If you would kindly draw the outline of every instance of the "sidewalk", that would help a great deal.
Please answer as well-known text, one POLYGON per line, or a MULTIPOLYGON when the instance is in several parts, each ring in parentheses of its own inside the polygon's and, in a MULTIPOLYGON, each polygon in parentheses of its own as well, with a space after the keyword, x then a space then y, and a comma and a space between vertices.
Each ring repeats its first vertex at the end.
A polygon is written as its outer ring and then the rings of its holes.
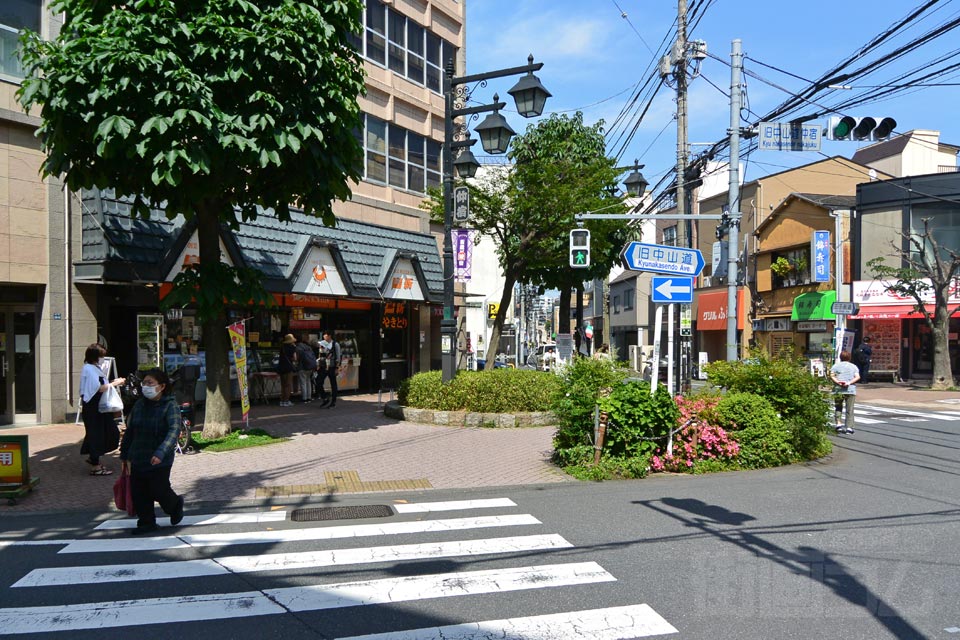
MULTIPOLYGON (((290 437, 289 442, 228 452, 177 456, 172 475, 174 488, 191 502, 244 500, 276 497, 277 502, 328 494, 332 485, 337 493, 400 490, 469 488, 562 482, 571 480, 549 463, 554 426, 505 429, 450 427, 401 422, 384 416, 375 395, 341 396, 335 409, 325 409, 314 403, 282 409, 275 404, 252 407, 250 426, 263 428, 275 435, 290 437)), ((11 507, 0 500, 0 517, 11 513, 85 509, 112 511, 112 487, 115 476, 91 477, 79 451, 84 429, 71 423, 0 429, 0 435, 29 435, 31 474, 41 480, 36 490, 11 507)), ((858 386, 858 403, 897 406, 926 410, 960 410, 960 393, 922 390, 905 383, 872 383, 858 386)), ((107 456, 106 465, 119 474, 119 461, 116 452, 107 456)), ((239 408, 234 408, 234 426, 239 429, 239 408)))
MULTIPOLYGON (((321 408, 318 403, 281 408, 274 404, 253 406, 249 425, 292 440, 288 442, 227 452, 177 456, 172 473, 173 488, 191 502, 241 500, 279 496, 278 502, 327 495, 332 484, 338 494, 365 491, 465 488, 563 482, 570 479, 549 463, 554 426, 506 429, 448 427, 401 422, 384 416, 375 395, 340 396, 334 409, 321 408)), ((31 474, 41 480, 36 489, 12 507, 0 500, 0 518, 11 513, 84 509, 112 510, 112 487, 116 476, 91 477, 79 451, 83 435, 83 425, 56 424, 0 429, 0 435, 29 435, 31 474)), ((119 474, 120 465, 117 452, 107 456, 104 464, 119 474)), ((239 408, 234 408, 234 428, 239 428, 239 408)))

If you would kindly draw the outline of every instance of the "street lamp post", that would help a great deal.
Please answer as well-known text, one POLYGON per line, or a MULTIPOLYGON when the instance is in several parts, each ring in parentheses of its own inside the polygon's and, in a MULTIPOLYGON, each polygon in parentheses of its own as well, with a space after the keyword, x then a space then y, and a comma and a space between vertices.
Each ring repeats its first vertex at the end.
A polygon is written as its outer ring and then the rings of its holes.
POLYGON ((477 74, 454 77, 453 59, 446 64, 443 87, 445 102, 445 129, 442 153, 444 229, 443 260, 444 293, 443 318, 441 322, 442 380, 447 383, 454 378, 456 367, 456 330, 452 233, 454 167, 462 177, 473 177, 479 166, 469 148, 476 141, 468 138, 465 124, 457 125, 455 118, 491 112, 476 128, 484 151, 491 154, 505 153, 514 132, 498 112, 506 106, 495 93, 493 103, 479 106, 465 107, 472 91, 466 86, 475 82, 484 87, 487 80, 525 74, 508 92, 514 98, 517 110, 523 117, 535 117, 541 115, 546 99, 551 95, 532 73, 541 69, 544 63, 534 63, 532 54, 527 65, 477 74), (454 162, 454 149, 463 150, 454 162))

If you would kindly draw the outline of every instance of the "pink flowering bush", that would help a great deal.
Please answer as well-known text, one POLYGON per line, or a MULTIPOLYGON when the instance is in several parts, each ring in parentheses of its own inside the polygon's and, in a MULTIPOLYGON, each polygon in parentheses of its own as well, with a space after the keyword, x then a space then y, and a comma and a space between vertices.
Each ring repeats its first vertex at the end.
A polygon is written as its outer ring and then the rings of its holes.
POLYGON ((680 472, 695 471, 695 467, 705 461, 713 461, 709 466, 713 469, 726 466, 736 458, 740 450, 738 442, 729 435, 725 429, 711 422, 711 417, 720 400, 719 396, 705 395, 688 397, 678 396, 675 399, 680 415, 678 426, 687 425, 674 433, 672 454, 668 455, 658 448, 650 460, 651 470, 655 472, 669 471, 680 472))

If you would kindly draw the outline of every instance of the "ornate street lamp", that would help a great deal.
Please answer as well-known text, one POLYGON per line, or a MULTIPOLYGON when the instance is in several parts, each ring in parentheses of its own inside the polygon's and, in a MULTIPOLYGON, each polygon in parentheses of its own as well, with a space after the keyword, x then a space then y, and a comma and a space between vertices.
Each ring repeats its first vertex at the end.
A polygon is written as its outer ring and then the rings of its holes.
POLYGON ((624 181, 624 185, 629 195, 636 197, 638 196, 642 197, 649 183, 639 171, 644 165, 639 165, 635 159, 633 170, 624 181))
MULTIPOLYGON (((546 101, 552 94, 545 88, 537 77, 530 71, 517 82, 508 92, 514 99, 518 113, 524 117, 536 117, 542 114, 546 101)), ((528 58, 528 64, 533 65, 533 57, 531 54, 528 58)))
POLYGON ((534 63, 532 54, 527 65, 484 73, 455 77, 452 58, 446 65, 443 88, 445 100, 445 132, 442 156, 444 195, 443 292, 443 318, 441 322, 442 380, 447 383, 453 379, 456 368, 456 328, 454 290, 454 272, 452 239, 453 211, 452 207, 454 170, 463 178, 475 177, 479 164, 468 147, 476 141, 466 139, 466 124, 457 124, 456 119, 465 116, 477 117, 482 113, 490 113, 475 129, 485 153, 496 154, 505 153, 515 132, 498 111, 506 107, 495 94, 493 104, 466 107, 471 91, 467 85, 475 83, 486 87, 486 80, 525 74, 509 92, 514 99, 519 113, 527 118, 540 115, 550 94, 532 72, 542 69, 543 63, 534 63), (459 154, 454 161, 454 150, 459 150, 459 154))

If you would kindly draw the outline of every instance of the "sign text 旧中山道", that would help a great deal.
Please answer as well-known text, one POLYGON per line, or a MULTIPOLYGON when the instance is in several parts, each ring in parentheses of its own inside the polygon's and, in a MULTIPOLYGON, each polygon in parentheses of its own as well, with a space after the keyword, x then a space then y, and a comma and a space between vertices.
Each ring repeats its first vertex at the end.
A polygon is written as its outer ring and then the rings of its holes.
POLYGON ((759 127, 758 150, 785 151, 821 151, 822 125, 816 124, 765 122, 761 122, 759 127))
POLYGON ((630 242, 625 247, 621 255, 627 269, 635 271, 645 271, 675 275, 698 276, 704 267, 703 256, 699 250, 664 245, 630 242))

